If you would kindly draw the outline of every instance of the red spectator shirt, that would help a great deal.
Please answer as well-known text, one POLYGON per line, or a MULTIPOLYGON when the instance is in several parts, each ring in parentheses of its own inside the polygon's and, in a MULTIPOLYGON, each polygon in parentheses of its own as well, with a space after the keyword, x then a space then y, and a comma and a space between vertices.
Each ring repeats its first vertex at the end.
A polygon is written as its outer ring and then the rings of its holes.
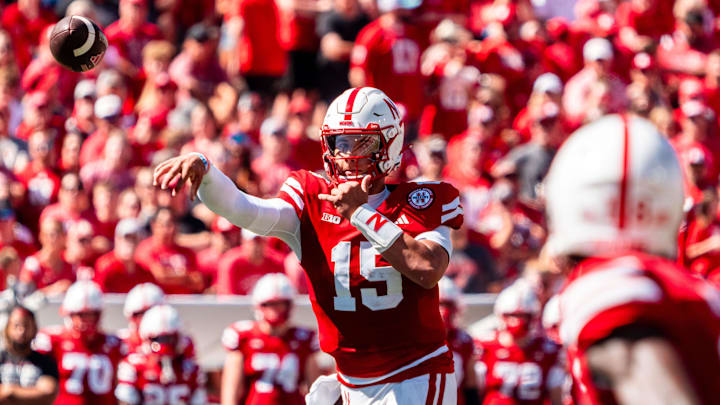
POLYGON ((716 404, 720 394, 720 359, 718 355, 718 343, 720 336, 720 294, 717 289, 707 282, 691 275, 685 269, 666 259, 636 252, 629 253, 612 258, 586 260, 573 270, 560 296, 561 321, 560 332, 563 343, 569 347, 569 357, 574 385, 581 388, 575 391, 582 397, 583 404, 616 404, 612 392, 594 384, 585 359, 586 352, 592 345, 601 341, 612 334, 618 328, 635 324, 647 325, 659 331, 675 350, 684 368, 689 381, 702 404, 716 404))
POLYGON ((440 63, 435 69, 431 78, 437 85, 437 93, 430 103, 424 108, 420 123, 419 135, 424 136, 435 134, 440 134, 448 141, 452 136, 462 133, 467 127, 467 111, 471 94, 481 73, 475 68, 470 66, 463 66, 458 63, 440 63))
POLYGON ((150 41, 163 38, 160 32, 156 25, 148 22, 144 23, 136 32, 132 32, 124 30, 120 21, 116 21, 108 26, 104 31, 110 47, 115 48, 121 57, 130 61, 134 66, 138 68, 142 66, 142 50, 150 41))
POLYGON ((39 253, 35 253, 25 259, 19 275, 20 282, 33 282, 37 290, 41 289, 62 280, 68 280, 72 282, 76 281, 76 267, 63 260, 60 269, 57 271, 49 267, 39 259, 39 253))
POLYGON ((283 49, 290 51, 312 51, 317 50, 319 43, 319 39, 316 33, 315 22, 314 16, 306 15, 290 10, 278 10, 279 26, 278 38, 283 49))
MULTIPOLYGON (((263 275, 271 273, 284 273, 284 267, 282 258, 267 254, 261 264, 255 264, 249 261, 243 253, 243 246, 228 250, 220 259, 217 269, 217 294, 244 295, 250 295, 255 284, 263 275)), ((266 248, 266 253, 271 249, 266 248)))
POLYGON ((80 163, 81 167, 86 165, 87 163, 102 159, 104 155, 105 144, 108 138, 108 134, 101 130, 97 130, 89 136, 84 141, 81 146, 80 155, 80 163))
POLYGON ((7 247, 13 248, 16 252, 18 254, 19 258, 23 260, 34 253, 38 250, 36 246, 32 243, 28 243, 18 239, 14 239, 14 240, 8 243, 4 243, 0 240, 0 250, 1 250, 7 247))
MULTIPOLYGON (((339 215, 332 203, 317 199, 318 194, 329 194, 332 186, 326 179, 311 172, 302 170, 292 173, 278 195, 294 208, 300 221, 301 263, 309 279, 310 300, 318 322, 321 348, 335 358, 340 380, 353 385, 354 377, 366 378, 375 377, 379 382, 387 380, 388 374, 404 366, 414 364, 407 370, 388 378, 398 381, 431 372, 448 373, 453 371, 452 358, 445 344, 446 333, 438 308, 437 288, 427 289, 409 280, 391 266, 350 222, 339 215)), ((442 226, 458 229, 461 225, 463 218, 458 191, 448 184, 440 182, 404 183, 389 188, 390 193, 376 210, 390 221, 398 222, 406 234, 414 237, 442 226)), ((383 227, 383 222, 374 226, 383 227)))
MULTIPOLYGON (((191 273, 197 271, 196 256, 193 250, 173 244, 172 246, 166 246, 158 245, 154 242, 152 236, 139 243, 134 256, 136 263, 152 271, 154 266, 160 266, 163 272, 170 272, 178 275, 191 273)), ((158 282, 158 284, 166 294, 192 294, 197 292, 186 285, 180 284, 167 284, 158 282)))
POLYGON ((28 209, 33 209, 39 213, 43 208, 56 200, 60 187, 60 179, 54 171, 47 169, 35 170, 31 161, 22 172, 17 173, 17 179, 22 183, 26 190, 26 195, 28 206, 23 206, 21 209, 23 212, 28 209))
POLYGON ((427 44, 427 39, 423 36, 420 28, 400 23, 396 29, 385 28, 380 24, 381 19, 377 19, 369 24, 358 33, 351 55, 351 68, 361 68, 365 75, 365 85, 381 89, 393 100, 407 111, 408 120, 414 120, 419 118, 425 102, 424 85, 424 79, 420 71, 420 57, 427 44))
POLYGON ((29 19, 19 10, 18 3, 13 3, 6 6, 2 13, 1 22, 2 28, 8 32, 12 40, 11 42, 15 52, 20 69, 22 70, 27 67, 33 57, 33 53, 35 49, 40 43, 40 36, 43 30, 49 25, 55 23, 58 19, 53 12, 42 8, 39 4, 40 9, 37 18, 29 19))
POLYGON ((194 359, 183 356, 175 357, 172 361, 172 368, 173 376, 164 377, 163 366, 159 357, 139 352, 129 354, 119 365, 117 373, 118 379, 118 385, 115 391, 116 398, 120 401, 131 404, 172 405, 176 404, 199 405, 207 404, 205 385, 205 377, 194 359))
POLYGON ((60 221, 66 230, 75 222, 85 220, 89 222, 92 226, 95 232, 98 224, 93 212, 87 210, 81 213, 76 213, 70 212, 63 208, 59 202, 47 206, 42 211, 39 218, 39 223, 50 219, 60 221))
POLYGON ((100 333, 92 342, 76 337, 74 333, 66 328, 60 327, 54 327, 39 332, 35 338, 34 343, 35 350, 52 356, 57 363, 59 371, 59 392, 54 404, 59 405, 112 405, 116 404, 114 393, 116 374, 116 369, 121 358, 126 355, 126 350, 120 339, 113 335, 100 333))
POLYGON ((123 261, 119 260, 112 250, 96 260, 95 267, 95 273, 94 280, 101 288, 103 292, 110 293, 127 293, 136 285, 147 282, 156 283, 155 279, 151 272, 137 263, 131 273, 123 261))
POLYGON ((244 380, 242 384, 245 389, 240 404, 251 405, 301 405, 305 403, 303 395, 299 391, 300 383, 304 380, 306 363, 309 356, 318 350, 316 337, 314 331, 299 327, 291 327, 283 334, 279 336, 270 335, 262 332, 256 322, 246 321, 240 321, 234 323, 225 329, 222 336, 222 343, 227 351, 239 351, 243 356, 243 374, 244 380))
POLYGON ((286 55, 280 44, 278 37, 278 10, 273 0, 240 0, 238 14, 244 22, 242 35, 239 39, 238 49, 240 72, 246 75, 256 75, 279 76, 284 75, 286 68, 286 55), (262 20, 262 24, 252 23, 262 20))
POLYGON ((466 377, 465 372, 467 364, 472 361, 474 350, 474 345, 472 337, 462 330, 458 328, 448 329, 447 341, 453 356, 455 373, 458 390, 458 405, 465 405, 465 400, 463 393, 463 388, 465 384, 466 377))
POLYGON ((549 391, 562 385, 565 380, 565 374, 559 356, 561 348, 556 344, 544 337, 534 337, 524 348, 514 344, 504 344, 499 332, 493 332, 488 336, 475 341, 477 356, 476 370, 478 371, 478 378, 484 379, 484 405, 544 405, 549 398, 549 391))
POLYGON ((673 16, 671 7, 666 7, 660 2, 654 2, 654 6, 643 12, 639 12, 633 9, 633 2, 623 2, 618 5, 616 12, 616 20, 620 29, 627 27, 633 28, 639 35, 648 36, 656 40, 660 38, 663 34, 671 33, 675 27, 675 21, 673 16))

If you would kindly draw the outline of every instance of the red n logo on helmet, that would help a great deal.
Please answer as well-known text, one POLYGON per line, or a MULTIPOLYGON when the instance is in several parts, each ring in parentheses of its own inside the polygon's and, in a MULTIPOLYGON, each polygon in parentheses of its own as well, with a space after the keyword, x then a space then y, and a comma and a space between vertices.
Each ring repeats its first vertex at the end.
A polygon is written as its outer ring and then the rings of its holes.
POLYGON ((389 108, 394 119, 396 119, 400 116, 399 112, 397 108, 392 102, 387 99, 384 99, 385 102, 389 108))

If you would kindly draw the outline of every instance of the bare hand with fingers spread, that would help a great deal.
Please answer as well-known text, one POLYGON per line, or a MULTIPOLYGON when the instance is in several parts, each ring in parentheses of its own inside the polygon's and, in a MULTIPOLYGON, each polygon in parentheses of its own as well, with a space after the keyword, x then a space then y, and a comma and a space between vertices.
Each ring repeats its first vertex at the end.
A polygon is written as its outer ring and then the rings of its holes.
POLYGON ((194 200, 202 180, 208 169, 202 155, 196 153, 192 153, 170 159, 157 166, 154 172, 153 185, 158 186, 162 189, 172 188, 172 195, 174 196, 181 190, 185 183, 189 181, 190 185, 190 199, 194 200))
POLYGON ((349 219, 358 207, 368 202, 368 195, 372 179, 369 174, 362 179, 362 184, 356 181, 352 181, 341 183, 331 190, 331 194, 318 194, 319 199, 333 203, 338 213, 344 218, 349 219))

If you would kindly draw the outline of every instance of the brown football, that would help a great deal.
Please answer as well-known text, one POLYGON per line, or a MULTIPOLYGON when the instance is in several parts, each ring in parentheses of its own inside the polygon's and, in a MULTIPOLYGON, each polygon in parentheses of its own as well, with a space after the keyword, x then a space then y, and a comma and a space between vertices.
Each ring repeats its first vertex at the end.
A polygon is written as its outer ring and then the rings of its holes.
POLYGON ((108 45, 107 38, 98 25, 90 19, 80 16, 67 16, 55 24, 51 33, 49 45, 54 58, 62 65, 76 72, 88 71, 101 62, 108 45))

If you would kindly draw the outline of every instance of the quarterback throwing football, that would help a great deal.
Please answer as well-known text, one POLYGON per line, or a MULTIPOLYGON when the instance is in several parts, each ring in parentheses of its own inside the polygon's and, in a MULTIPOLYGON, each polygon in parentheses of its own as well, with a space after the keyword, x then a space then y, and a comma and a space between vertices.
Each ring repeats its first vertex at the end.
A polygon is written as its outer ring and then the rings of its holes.
POLYGON ((202 155, 193 154, 172 158, 155 169, 155 184, 178 191, 188 181, 191 186, 191 197, 197 194, 209 208, 238 226, 263 235, 278 237, 287 243, 300 259, 310 282, 309 294, 318 323, 321 349, 335 357, 338 385, 327 379, 317 382, 308 397, 308 403, 332 403, 339 397, 347 404, 456 404, 457 387, 453 371, 453 357, 445 342, 446 334, 438 307, 438 282, 446 270, 451 252, 450 229, 461 227, 463 217, 458 190, 443 182, 407 183, 391 186, 385 184, 385 176, 400 165, 405 130, 396 104, 377 88, 364 87, 347 90, 329 105, 321 131, 326 177, 300 169, 290 175, 275 199, 261 199, 243 193, 202 155))

